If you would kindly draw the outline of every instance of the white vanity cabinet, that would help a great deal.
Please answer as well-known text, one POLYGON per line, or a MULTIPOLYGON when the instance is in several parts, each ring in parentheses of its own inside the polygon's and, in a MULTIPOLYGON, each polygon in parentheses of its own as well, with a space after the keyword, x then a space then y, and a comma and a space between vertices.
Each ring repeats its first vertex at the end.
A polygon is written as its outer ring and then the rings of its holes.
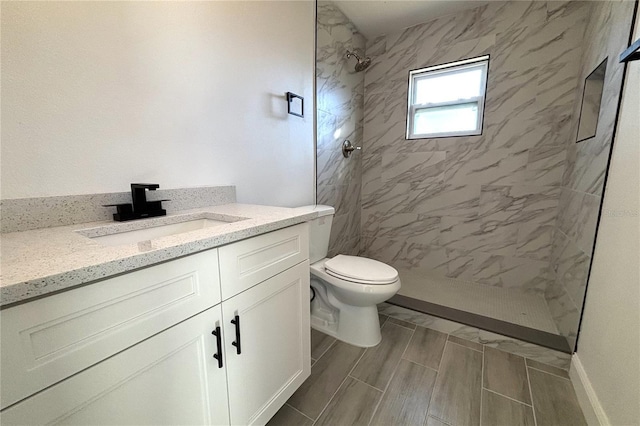
POLYGON ((270 419, 310 374, 309 239, 308 224, 305 223, 224 246, 219 249, 222 307, 230 416, 232 425, 264 424, 270 419))
POLYGON ((0 312, 2 327, 2 410, 0 420, 1 424, 137 424, 231 424, 238 425, 266 423, 310 374, 308 225, 302 224, 269 233, 6 309, 0 312))
POLYGON ((222 303, 223 317, 225 321, 225 347, 231 423, 235 425, 264 424, 270 419, 310 374, 309 272, 309 263, 306 261, 222 303), (239 321, 239 334, 235 332, 239 321), (239 337, 240 350, 236 345, 239 337))
POLYGON ((226 370, 218 367, 218 363, 212 356, 217 350, 210 331, 222 322, 220 305, 218 305, 126 350, 15 405, 1 413, 0 420, 3 425, 35 425, 54 424, 77 425, 132 425, 229 424, 229 418, 226 387, 227 383, 226 370))

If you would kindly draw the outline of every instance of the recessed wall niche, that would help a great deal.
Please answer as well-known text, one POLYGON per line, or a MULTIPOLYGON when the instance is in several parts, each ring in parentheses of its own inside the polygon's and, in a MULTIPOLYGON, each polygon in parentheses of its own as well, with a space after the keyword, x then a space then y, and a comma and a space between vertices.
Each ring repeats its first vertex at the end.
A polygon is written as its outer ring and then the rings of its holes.
POLYGON ((576 142, 580 142, 591 138, 595 136, 596 132, 604 84, 607 65, 607 58, 599 66, 587 76, 584 86, 577 138, 576 142))

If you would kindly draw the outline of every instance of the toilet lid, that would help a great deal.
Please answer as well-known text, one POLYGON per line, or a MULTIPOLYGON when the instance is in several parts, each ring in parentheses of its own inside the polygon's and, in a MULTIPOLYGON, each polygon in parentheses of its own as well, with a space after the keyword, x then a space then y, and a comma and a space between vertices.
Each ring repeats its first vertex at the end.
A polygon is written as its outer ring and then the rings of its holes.
POLYGON ((365 284, 388 284, 398 280, 398 272, 392 267, 384 263, 372 259, 356 256, 342 255, 338 255, 325 262, 324 266, 327 273, 334 276, 348 280, 365 284))

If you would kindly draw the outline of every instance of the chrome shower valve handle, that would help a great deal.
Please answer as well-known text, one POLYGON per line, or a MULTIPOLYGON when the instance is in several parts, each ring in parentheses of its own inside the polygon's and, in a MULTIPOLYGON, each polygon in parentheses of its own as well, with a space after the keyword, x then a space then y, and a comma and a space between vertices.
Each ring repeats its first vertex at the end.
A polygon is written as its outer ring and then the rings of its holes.
POLYGON ((343 155, 345 158, 349 158, 351 154, 354 150, 361 150, 361 146, 356 147, 355 148, 349 140, 345 140, 342 145, 342 151, 343 155))

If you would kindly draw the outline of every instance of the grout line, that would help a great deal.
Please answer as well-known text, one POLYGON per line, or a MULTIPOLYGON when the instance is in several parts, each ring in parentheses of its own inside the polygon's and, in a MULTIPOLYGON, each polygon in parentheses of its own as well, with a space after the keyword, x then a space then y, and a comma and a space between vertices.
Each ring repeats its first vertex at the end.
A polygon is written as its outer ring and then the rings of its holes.
MULTIPOLYGON (((484 353, 484 345, 481 346, 483 346, 483 350, 481 351, 477 349, 472 348, 456 342, 447 339, 447 343, 451 343, 465 348, 471 350, 476 351, 474 352, 484 353)), ((454 337, 456 337, 455 335, 454 337)), ((464 340, 466 340, 465 338, 464 340)))
MULTIPOLYGON (((432 400, 434 396, 436 388, 437 383, 439 378, 439 372, 436 371, 436 376, 429 401, 427 407, 425 419, 425 426, 428 421, 429 416, 430 418, 430 411, 432 400)), ((431 416, 439 420, 441 420, 434 416, 431 416)), ((443 421, 442 421, 443 423, 447 424, 449 424, 443 421)))
POLYGON ((544 370, 540 370, 540 369, 528 366, 526 367, 543 373, 548 374, 553 376, 564 380, 571 381, 571 379, 566 377, 561 376, 544 370))
MULTIPOLYGON (((370 418, 368 422, 367 421, 367 426, 370 426, 374 418, 375 418, 381 403, 384 398, 385 397, 387 388, 386 387, 375 406, 370 418)), ((395 375, 395 370, 394 373, 389 381, 393 380, 393 376, 395 375)))
MULTIPOLYGON (((404 359, 404 357, 415 335, 415 333, 416 329, 410 329, 412 332, 410 338, 409 338, 401 356, 398 362, 399 365, 400 360, 404 359)), ((397 370, 397 365, 396 368, 397 370)))
POLYGON ((426 368, 436 372, 437 374, 438 370, 433 368, 417 362, 406 358, 402 358, 400 359, 414 364, 415 364, 424 368, 426 368))
MULTIPOLYGON (((414 325, 414 328, 411 328, 402 324, 400 324, 396 322, 391 321, 391 324, 393 324, 404 328, 409 330, 414 331, 417 326, 417 325, 408 321, 401 320, 396 318, 393 318, 393 319, 414 325)), ((388 319, 385 321, 385 325, 387 323, 388 319)), ((387 317, 390 318, 392 317, 387 317)))
POLYGON ((441 378, 439 371, 445 354, 447 345, 449 342, 448 338, 449 334, 447 334, 447 340, 445 340, 445 344, 439 365, 438 364, 438 369, 431 394, 431 396, 428 404, 427 411, 426 421, 428 421, 428 417, 433 417, 442 422, 448 424, 448 423, 440 419, 436 416, 430 415, 430 410, 432 406, 432 401, 436 392, 438 384, 441 378))
POLYGON ((365 382, 362 380, 350 375, 348 375, 348 377, 365 385, 369 387, 382 393, 386 392, 385 391, 374 386, 365 382))
POLYGON ((480 426, 482 426, 482 422, 483 402, 484 377, 485 355, 484 348, 484 344, 483 347, 482 355, 481 374, 481 378, 480 399, 480 415, 479 422, 480 426))
MULTIPOLYGON (((396 322, 391 322, 391 324, 401 327, 408 330, 413 331, 416 329, 414 328, 407 327, 405 326, 400 324, 394 323, 396 322)), ((385 323, 386 325, 386 322, 385 323)))
POLYGON ((368 349, 365 349, 362 353, 358 359, 354 364, 352 368, 343 380, 326 404, 319 414, 314 423, 314 425, 317 421, 322 415, 326 410, 336 395, 349 377, 351 377, 351 374, 361 360, 368 349))
POLYGON ((375 407, 370 419, 367 425, 370 425, 374 418, 382 401, 385 396, 387 391, 397 372, 398 367, 404 356, 415 334, 415 329, 413 329, 411 336, 408 340, 404 350, 395 367, 388 381, 378 402, 375 407))
POLYGON ((292 406, 287 403, 285 403, 285 405, 302 415, 313 422, 314 422, 314 420, 299 410, 292 406))
POLYGON ((526 367, 546 374, 552 375, 555 377, 557 377, 566 380, 571 381, 570 378, 564 377, 554 373, 543 370, 530 366, 529 367, 528 363, 526 367))
POLYGON ((487 388, 485 387, 482 389, 492 393, 500 396, 510 400, 526 406, 532 408, 532 405, 528 404, 518 400, 505 395, 487 388))
POLYGON ((446 345, 448 341, 449 343, 449 338, 450 334, 448 333, 442 333, 446 335, 445 340, 445 344, 443 347, 442 352, 440 356, 440 358, 438 362, 438 372, 439 372, 442 362, 444 358, 444 354, 446 349, 446 345))
POLYGON ((449 426, 451 426, 451 424, 443 420, 436 416, 432 415, 428 415, 427 418, 427 423, 429 417, 436 419, 437 421, 449 426))
POLYGON ((380 314, 378 315, 383 315, 384 317, 384 318, 381 324, 380 323, 380 328, 382 328, 382 327, 387 321, 389 317, 389 316, 384 314, 380 314))
MULTIPOLYGON (((444 353, 444 347, 439 359, 438 364, 438 368, 435 369, 433 368, 412 360, 405 358, 406 352, 411 344, 417 330, 417 326, 413 331, 413 333, 400 359, 403 360, 410 362, 415 364, 432 370, 438 372, 438 369, 444 353)), ((445 341, 445 345, 448 338, 448 334, 446 334, 445 341)))
MULTIPOLYGON (((532 406, 533 417, 534 419, 534 426, 537 426, 537 422, 536 413, 534 405, 534 401, 533 394, 531 387, 529 372, 528 368, 525 368, 527 376, 527 381, 529 389, 532 406)), ((525 360, 525 364, 526 366, 526 362, 525 360)))
POLYGON ((336 339, 331 336, 327 335, 329 337, 334 339, 334 341, 323 351, 321 355, 317 357, 316 362, 320 360, 329 350, 330 349, 335 345, 338 340, 336 339))
MULTIPOLYGON (((398 318, 392 315, 386 314, 382 314, 387 316, 387 318, 394 318, 394 319, 410 323, 415 325, 417 330, 418 326, 419 327, 427 329, 436 332, 444 334, 448 336, 450 333, 443 331, 428 325, 420 324, 416 322, 411 321, 407 319, 398 318)), ((450 320, 432 315, 423 313, 418 311, 413 311, 412 309, 399 306, 397 306, 403 309, 410 311, 417 312, 424 315, 430 316, 437 320, 450 322, 460 326, 469 327, 473 328, 477 330, 482 330, 476 327, 470 326, 450 320)))
POLYGON ((314 421, 314 424, 320 419, 322 415, 326 410, 335 396, 341 388, 345 382, 347 378, 351 377, 348 374, 343 380, 336 390, 329 399, 326 404, 320 412, 317 417, 314 421))
POLYGON ((442 333, 445 334, 445 345, 444 345, 438 361, 437 371, 439 372, 440 367, 443 359, 444 357, 444 353, 446 348, 446 344, 449 340, 450 333, 442 333))

